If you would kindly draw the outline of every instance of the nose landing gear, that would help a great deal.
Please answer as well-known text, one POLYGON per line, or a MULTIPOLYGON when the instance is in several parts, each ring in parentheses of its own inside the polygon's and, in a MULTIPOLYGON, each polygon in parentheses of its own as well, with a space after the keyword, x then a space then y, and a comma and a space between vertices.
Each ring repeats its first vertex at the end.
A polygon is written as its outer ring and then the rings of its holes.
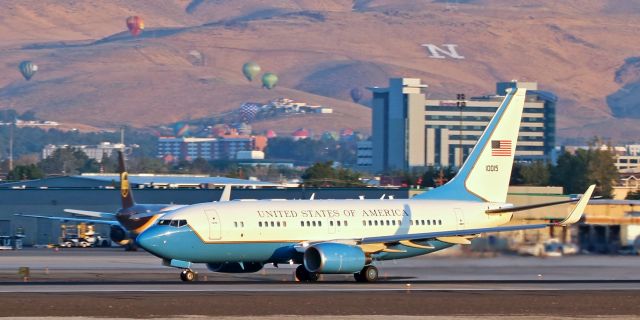
POLYGON ((190 269, 185 269, 181 272, 180 276, 181 280, 185 282, 192 282, 196 280, 197 278, 197 273, 193 271, 190 269))

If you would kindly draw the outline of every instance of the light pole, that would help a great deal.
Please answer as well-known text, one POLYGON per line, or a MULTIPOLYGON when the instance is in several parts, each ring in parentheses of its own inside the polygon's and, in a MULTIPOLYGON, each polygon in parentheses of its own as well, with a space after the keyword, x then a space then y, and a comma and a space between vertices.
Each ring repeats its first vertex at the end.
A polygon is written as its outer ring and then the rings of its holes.
POLYGON ((460 114, 459 121, 459 158, 458 169, 462 166, 463 160, 463 155, 462 140, 463 116, 462 111, 466 104, 465 98, 465 94, 457 94, 457 100, 458 100, 456 104, 459 109, 460 114))

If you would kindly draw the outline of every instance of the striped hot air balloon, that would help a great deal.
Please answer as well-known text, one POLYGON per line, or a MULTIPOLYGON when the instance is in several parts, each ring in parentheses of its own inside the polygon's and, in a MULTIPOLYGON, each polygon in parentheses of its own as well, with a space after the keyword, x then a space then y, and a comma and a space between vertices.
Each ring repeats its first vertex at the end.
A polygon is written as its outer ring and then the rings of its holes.
POLYGON ((126 25, 130 33, 134 36, 138 36, 144 29, 145 25, 144 26, 144 21, 141 17, 137 16, 129 16, 126 20, 126 25))
POLYGON ((38 70, 38 66, 31 61, 25 60, 20 63, 19 68, 20 71, 23 76, 26 80, 30 80, 35 74, 38 70))

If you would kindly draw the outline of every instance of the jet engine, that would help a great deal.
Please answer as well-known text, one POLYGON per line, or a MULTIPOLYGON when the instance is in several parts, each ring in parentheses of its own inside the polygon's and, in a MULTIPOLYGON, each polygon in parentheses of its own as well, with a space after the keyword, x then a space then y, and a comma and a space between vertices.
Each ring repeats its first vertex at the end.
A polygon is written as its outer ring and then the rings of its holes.
POLYGON ((128 235, 127 231, 122 228, 122 227, 114 225, 112 225, 110 229, 110 239, 115 242, 123 246, 128 244, 132 241, 128 235))
POLYGON ((206 263, 208 269, 213 272, 228 273, 253 273, 258 271, 263 268, 263 264, 258 262, 245 262, 241 263, 237 262, 228 262, 224 263, 206 263))
POLYGON ((365 265, 366 256, 360 247, 337 243, 320 243, 309 247, 305 250, 303 259, 305 268, 310 272, 342 274, 360 272, 365 265))

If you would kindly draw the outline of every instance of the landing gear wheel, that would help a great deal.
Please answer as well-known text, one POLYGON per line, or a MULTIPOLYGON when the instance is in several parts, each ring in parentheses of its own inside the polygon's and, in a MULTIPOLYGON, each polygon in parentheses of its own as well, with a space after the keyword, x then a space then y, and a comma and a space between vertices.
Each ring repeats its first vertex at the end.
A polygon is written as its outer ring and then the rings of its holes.
POLYGON ((375 282, 378 280, 379 274, 378 270, 375 266, 371 265, 366 265, 359 273, 355 273, 354 276, 357 282, 368 282, 370 283, 375 282))
POLYGON ((295 276, 296 274, 296 279, 301 282, 316 282, 319 278, 319 274, 316 272, 310 272, 303 266, 305 265, 299 265, 296 269, 295 276))
POLYGON ((192 282, 196 280, 196 273, 189 269, 186 269, 182 271, 180 275, 181 280, 185 282, 192 282))

